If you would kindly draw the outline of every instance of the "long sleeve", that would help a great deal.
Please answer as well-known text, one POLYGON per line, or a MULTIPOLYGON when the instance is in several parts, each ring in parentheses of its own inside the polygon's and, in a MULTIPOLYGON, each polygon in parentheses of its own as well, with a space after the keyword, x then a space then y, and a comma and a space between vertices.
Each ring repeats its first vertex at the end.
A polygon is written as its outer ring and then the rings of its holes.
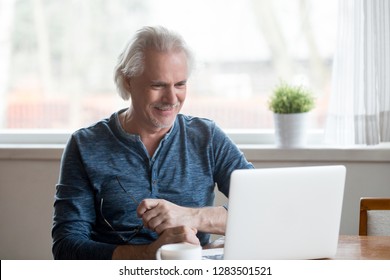
POLYGON ((92 230, 96 219, 94 197, 93 191, 83 165, 77 145, 72 137, 68 143, 63 156, 61 164, 61 171, 59 181, 56 187, 56 191, 54 207, 54 222, 52 231, 53 243, 53 255, 55 259, 111 259, 112 253, 117 245, 97 242, 91 239, 92 230))

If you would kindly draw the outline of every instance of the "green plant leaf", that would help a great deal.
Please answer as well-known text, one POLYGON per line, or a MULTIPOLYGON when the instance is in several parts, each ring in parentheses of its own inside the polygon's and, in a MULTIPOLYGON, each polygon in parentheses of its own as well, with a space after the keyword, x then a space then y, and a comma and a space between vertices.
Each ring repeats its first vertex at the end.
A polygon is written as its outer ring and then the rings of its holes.
POLYGON ((278 114, 284 114, 303 113, 308 112, 315 107, 315 102, 314 97, 310 90, 307 89, 302 86, 296 86, 290 85, 282 81, 275 89, 270 97, 268 101, 268 106, 271 111, 278 114))

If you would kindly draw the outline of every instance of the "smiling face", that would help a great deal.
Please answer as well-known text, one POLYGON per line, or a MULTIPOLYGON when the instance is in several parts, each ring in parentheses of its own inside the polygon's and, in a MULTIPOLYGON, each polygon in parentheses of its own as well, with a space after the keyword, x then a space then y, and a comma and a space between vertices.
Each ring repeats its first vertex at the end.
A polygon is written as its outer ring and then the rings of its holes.
POLYGON ((172 125, 177 115, 181 109, 185 100, 186 94, 186 86, 188 75, 187 59, 185 53, 181 51, 177 52, 159 52, 152 50, 145 51, 144 70, 141 75, 130 79, 129 86, 132 101, 131 118, 131 123, 140 129, 156 131, 168 131, 172 125))

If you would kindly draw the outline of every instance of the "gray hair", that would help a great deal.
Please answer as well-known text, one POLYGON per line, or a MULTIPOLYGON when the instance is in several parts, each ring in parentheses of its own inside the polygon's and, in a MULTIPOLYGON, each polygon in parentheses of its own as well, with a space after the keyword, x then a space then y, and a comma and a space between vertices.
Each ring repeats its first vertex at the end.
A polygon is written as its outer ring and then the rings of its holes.
POLYGON ((187 59, 188 71, 189 75, 194 65, 194 59, 191 51, 184 40, 180 35, 161 26, 153 27, 148 26, 141 29, 137 32, 132 40, 128 42, 123 52, 120 54, 117 65, 114 72, 114 80, 116 84, 118 92, 122 99, 127 100, 130 98, 130 93, 128 87, 128 80, 129 78, 138 76, 142 74, 144 70, 144 52, 148 49, 152 49, 160 52, 181 51, 185 52, 187 59))

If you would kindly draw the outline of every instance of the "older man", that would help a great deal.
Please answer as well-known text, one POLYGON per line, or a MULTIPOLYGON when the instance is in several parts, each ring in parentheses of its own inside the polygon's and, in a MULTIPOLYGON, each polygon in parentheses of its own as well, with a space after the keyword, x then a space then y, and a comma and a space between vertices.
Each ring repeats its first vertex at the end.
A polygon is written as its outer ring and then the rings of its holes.
POLYGON ((139 31, 120 56, 115 72, 115 80, 121 97, 126 100, 131 99, 130 106, 89 127, 81 129, 72 134, 64 151, 54 207, 53 254, 56 259, 153 259, 158 248, 164 244, 182 242, 205 245, 209 243, 209 233, 224 234, 226 223, 227 211, 225 207, 213 205, 215 184, 228 197, 230 174, 235 169, 253 168, 234 144, 215 123, 207 119, 179 114, 186 97, 186 87, 193 63, 193 57, 181 36, 162 27, 144 27, 139 31))

